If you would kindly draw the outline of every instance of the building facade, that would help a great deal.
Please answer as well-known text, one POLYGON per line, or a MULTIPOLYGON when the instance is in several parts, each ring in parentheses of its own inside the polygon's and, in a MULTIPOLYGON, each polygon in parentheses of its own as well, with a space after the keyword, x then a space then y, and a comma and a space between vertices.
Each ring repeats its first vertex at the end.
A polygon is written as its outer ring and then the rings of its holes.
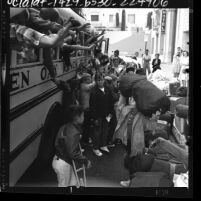
POLYGON ((190 51, 189 50, 188 44, 189 40, 189 9, 157 9, 153 11, 152 20, 152 26, 151 30, 148 31, 151 32, 151 50, 152 56, 159 52, 162 62, 164 62, 169 63, 173 61, 173 57, 176 51, 177 47, 181 47, 184 50, 190 51))
POLYGON ((127 9, 117 8, 103 8, 99 9, 89 8, 85 8, 83 9, 84 17, 97 29, 105 29, 108 31, 116 31, 121 30, 122 18, 122 14, 123 10, 125 10, 125 17, 126 31, 143 31, 143 30, 146 26, 146 24, 148 9, 141 9, 125 8, 127 9))

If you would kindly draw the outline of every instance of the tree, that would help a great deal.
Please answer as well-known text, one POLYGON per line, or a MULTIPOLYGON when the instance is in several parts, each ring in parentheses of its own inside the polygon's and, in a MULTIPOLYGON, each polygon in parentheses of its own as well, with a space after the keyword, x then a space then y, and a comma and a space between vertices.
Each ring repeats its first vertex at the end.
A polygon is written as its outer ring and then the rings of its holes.
POLYGON ((119 27, 119 13, 116 13, 116 27, 119 27))
POLYGON ((122 19, 121 30, 124 31, 125 31, 126 27, 126 18, 125 9, 123 9, 122 14, 122 19))

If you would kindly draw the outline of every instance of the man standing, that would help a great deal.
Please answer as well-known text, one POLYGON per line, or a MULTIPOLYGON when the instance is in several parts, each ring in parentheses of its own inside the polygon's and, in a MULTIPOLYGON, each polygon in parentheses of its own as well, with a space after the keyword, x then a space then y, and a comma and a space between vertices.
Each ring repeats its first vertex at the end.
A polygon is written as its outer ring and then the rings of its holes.
POLYGON ((144 54, 142 59, 143 65, 143 67, 146 73, 146 70, 148 70, 148 74, 152 73, 151 72, 150 67, 151 56, 147 53, 149 53, 149 51, 150 50, 146 49, 145 54, 144 54))
POLYGON ((119 50, 115 50, 114 53, 115 54, 110 57, 110 63, 113 68, 114 66, 114 65, 118 66, 119 65, 124 63, 123 58, 122 60, 119 56, 119 50), (115 64, 113 63, 116 62, 117 62, 117 65, 115 64))

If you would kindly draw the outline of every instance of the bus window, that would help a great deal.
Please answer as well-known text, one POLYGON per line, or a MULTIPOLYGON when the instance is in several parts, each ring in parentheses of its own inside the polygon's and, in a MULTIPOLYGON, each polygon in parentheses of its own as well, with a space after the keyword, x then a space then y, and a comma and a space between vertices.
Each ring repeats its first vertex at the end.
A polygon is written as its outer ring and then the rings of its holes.
POLYGON ((17 65, 22 64, 37 62, 39 62, 39 49, 35 49, 23 48, 23 51, 17 51, 17 59, 16 63, 17 65))
POLYGON ((59 60, 62 60, 63 59, 62 52, 61 48, 59 48, 59 60))
POLYGON ((52 60, 57 60, 57 48, 52 48, 51 51, 52 60))

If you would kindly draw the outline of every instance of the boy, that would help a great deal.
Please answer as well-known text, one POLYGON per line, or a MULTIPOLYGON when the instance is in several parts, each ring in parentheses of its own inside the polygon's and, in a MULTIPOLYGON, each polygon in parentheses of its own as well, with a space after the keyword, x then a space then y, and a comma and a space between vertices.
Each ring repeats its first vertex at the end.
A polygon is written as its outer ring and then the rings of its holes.
POLYGON ((62 126, 59 131, 56 137, 55 145, 56 151, 55 155, 53 159, 52 166, 54 170, 57 175, 58 183, 58 187, 77 186, 77 183, 75 175, 73 171, 72 164, 72 160, 81 164, 85 164, 87 168, 90 168, 91 164, 91 162, 84 156, 82 154, 79 148, 79 144, 81 136, 82 131, 81 127, 83 123, 84 119, 84 113, 82 107, 76 105, 72 105, 71 107, 70 105, 70 122, 62 126))
POLYGON ((102 156, 103 155, 101 151, 98 149, 100 149, 105 152, 109 153, 108 147, 107 147, 108 127, 108 123, 110 122, 111 116, 111 104, 112 98, 110 90, 106 87, 104 85, 104 78, 102 74, 98 73, 96 73, 95 78, 95 82, 96 84, 91 93, 90 100, 90 110, 92 117, 94 121, 94 132, 92 136, 92 139, 94 146, 93 152, 98 156, 102 156))
POLYGON ((80 104, 82 107, 84 111, 84 119, 83 132, 83 136, 82 141, 86 144, 88 144, 89 140, 90 126, 90 115, 89 106, 90 94, 92 89, 95 85, 95 82, 91 82, 91 75, 87 73, 83 73, 83 75, 81 79, 80 90, 80 101, 79 99, 80 104))

